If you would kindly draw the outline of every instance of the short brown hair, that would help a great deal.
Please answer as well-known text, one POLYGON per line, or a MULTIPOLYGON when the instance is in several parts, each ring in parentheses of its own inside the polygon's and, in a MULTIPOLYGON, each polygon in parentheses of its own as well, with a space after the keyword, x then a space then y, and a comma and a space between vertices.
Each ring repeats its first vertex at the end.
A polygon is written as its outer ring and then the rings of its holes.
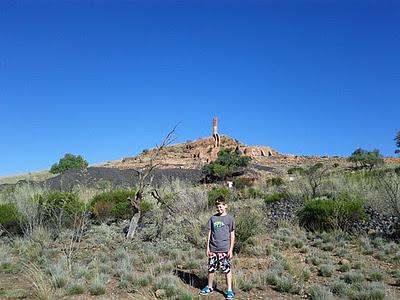
POLYGON ((224 204, 226 204, 226 202, 225 198, 221 195, 219 196, 215 199, 215 205, 224 204))

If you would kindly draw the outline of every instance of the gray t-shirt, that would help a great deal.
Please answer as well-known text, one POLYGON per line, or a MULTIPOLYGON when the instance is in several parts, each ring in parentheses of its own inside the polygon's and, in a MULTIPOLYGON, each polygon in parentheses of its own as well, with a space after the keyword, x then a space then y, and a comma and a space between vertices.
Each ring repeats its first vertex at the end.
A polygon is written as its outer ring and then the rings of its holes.
POLYGON ((217 215, 213 215, 208 222, 208 227, 211 231, 210 245, 210 252, 228 252, 230 244, 230 233, 235 230, 235 222, 233 217, 229 215, 221 216, 217 215))

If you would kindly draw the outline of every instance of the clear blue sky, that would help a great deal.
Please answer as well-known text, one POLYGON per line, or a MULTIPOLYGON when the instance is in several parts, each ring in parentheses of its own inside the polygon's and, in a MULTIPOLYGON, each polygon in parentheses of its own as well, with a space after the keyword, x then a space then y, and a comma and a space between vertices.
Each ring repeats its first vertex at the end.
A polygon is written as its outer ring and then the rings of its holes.
POLYGON ((153 148, 176 123, 180 122, 177 132, 178 142, 211 136, 213 115, 219 118, 219 131, 250 145, 269 145, 281 152, 303 155, 332 155, 347 156, 358 147, 371 150, 377 147, 384 155, 394 156, 395 144, 393 140, 400 126, 400 1, 337 1, 331 0, 275 1, 217 1, 152 1, 82 0, 34 1, 0 0, 0 176, 46 169, 66 153, 81 154, 91 163, 103 162, 137 154, 145 148, 153 148))

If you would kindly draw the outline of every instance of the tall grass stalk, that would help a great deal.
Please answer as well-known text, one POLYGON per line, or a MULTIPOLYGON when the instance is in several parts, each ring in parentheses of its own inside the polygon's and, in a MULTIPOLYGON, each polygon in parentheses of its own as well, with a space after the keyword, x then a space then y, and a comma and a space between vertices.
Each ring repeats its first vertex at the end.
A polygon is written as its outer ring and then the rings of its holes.
POLYGON ((54 299, 54 290, 51 284, 50 280, 46 275, 37 265, 33 264, 26 264, 24 267, 24 272, 25 270, 26 277, 33 285, 36 297, 40 300, 50 300, 54 299))

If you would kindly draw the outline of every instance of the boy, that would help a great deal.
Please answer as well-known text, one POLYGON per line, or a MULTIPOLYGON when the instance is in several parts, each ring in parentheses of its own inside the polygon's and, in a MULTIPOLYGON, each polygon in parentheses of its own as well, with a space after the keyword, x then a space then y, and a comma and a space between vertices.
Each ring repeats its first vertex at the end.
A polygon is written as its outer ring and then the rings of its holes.
POLYGON ((226 209, 227 209, 227 205, 223 197, 221 196, 215 200, 215 205, 217 213, 210 218, 208 222, 208 232, 207 247, 206 251, 208 259, 208 285, 200 291, 200 295, 206 295, 212 293, 213 291, 212 285, 215 271, 219 269, 225 274, 226 278, 227 288, 226 299, 231 299, 235 296, 232 290, 232 277, 230 260, 233 255, 233 251, 235 236, 235 222, 233 217, 227 214, 226 209))

